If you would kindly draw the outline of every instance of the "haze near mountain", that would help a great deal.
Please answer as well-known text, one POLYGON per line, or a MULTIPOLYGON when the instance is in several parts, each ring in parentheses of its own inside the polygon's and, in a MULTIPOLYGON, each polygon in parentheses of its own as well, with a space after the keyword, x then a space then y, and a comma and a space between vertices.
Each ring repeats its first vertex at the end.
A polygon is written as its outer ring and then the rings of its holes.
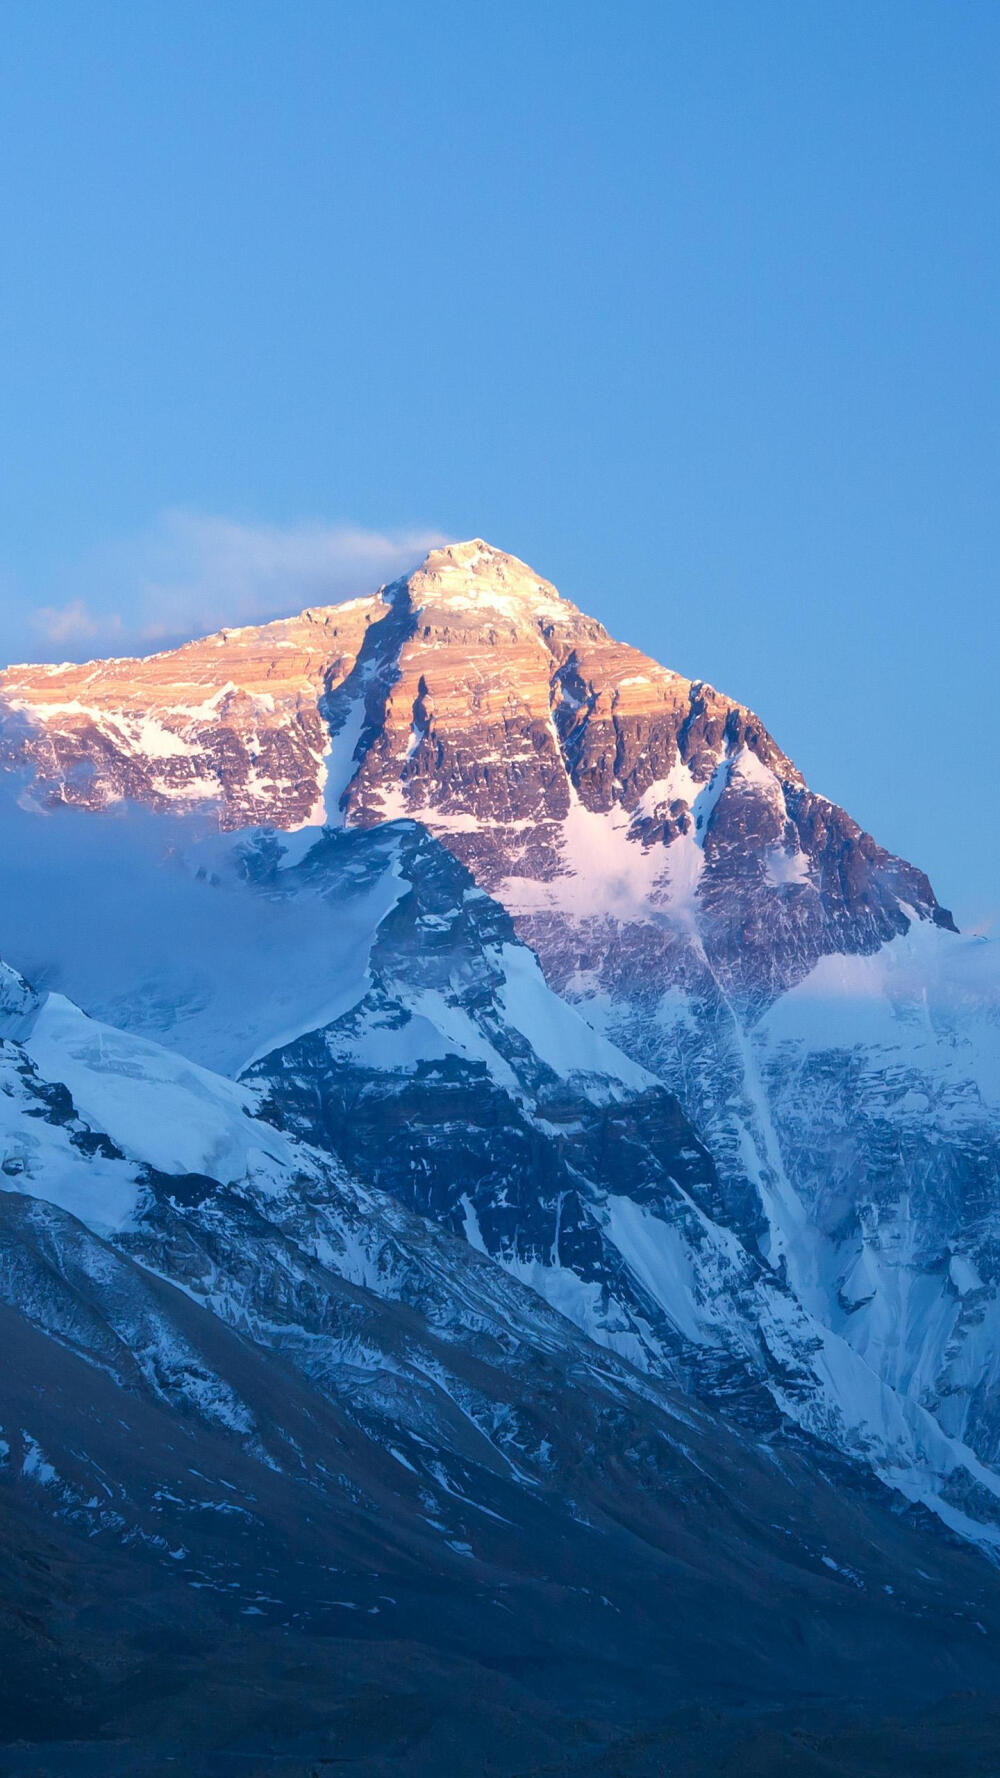
MULTIPOLYGON (((771 1543, 823 1584, 800 1618, 830 1637, 845 1586, 884 1655, 877 1681, 907 1696, 904 1669, 934 1689, 901 1599, 919 1567, 909 1544, 880 1569, 901 1523, 957 1625, 988 1618, 1000 1521, 998 1130, 1000 1126, 1000 990, 993 946, 958 934, 919 868, 892 856, 806 783, 751 710, 617 642, 518 560, 476 540, 433 551, 418 571, 364 599, 209 638, 144 660, 12 669, 0 676, 0 756, 21 807, 7 822, 19 845, 0 869, 4 954, 41 992, 12 979, 3 1044, 18 1080, 4 1169, 18 1203, 17 1241, 103 1244, 93 1267, 134 1266, 195 1302, 212 1343, 198 1407, 232 1397, 232 1333, 361 1427, 365 1455, 346 1492, 367 1513, 385 1460, 416 1477, 413 1512, 487 1591, 525 1561, 541 1584, 594 1588, 582 1547, 557 1581, 524 1525, 499 1555, 480 1542, 482 1514, 522 1524, 491 1475, 605 1536, 604 1513, 650 1548, 676 1550, 677 1519, 651 1524, 644 1500, 679 1501, 708 1583, 740 1497, 754 1498, 740 1558, 770 1573, 771 1543), (663 1414, 705 1431, 700 1464, 721 1517, 694 1529, 692 1480, 667 1481, 653 1453, 675 1448, 663 1414), (527 1364, 522 1405, 498 1406, 498 1373, 456 1383, 451 1359, 490 1364, 482 1340, 527 1364), (408 1320, 404 1362, 387 1300, 445 1327, 451 1358, 426 1358, 427 1329, 408 1320), (553 1428, 599 1420, 609 1376, 617 1407, 572 1457, 549 1446, 553 1428), (543 1408, 536 1390, 558 1348, 588 1400, 570 1400, 568 1371, 543 1408), (364 1360, 339 1306, 347 1282, 366 1327, 364 1360), (48 912, 44 886, 60 870, 75 908, 48 912), (804 1521, 770 1494, 794 1473, 804 1521), (832 1528, 838 1490, 861 1518, 832 1528), (730 1479, 765 1462, 760 1491, 730 1479)), ((115 1387, 156 1392, 159 1413, 192 1412, 176 1367, 149 1363, 146 1310, 128 1322, 115 1387)), ((774 1695, 851 1690, 849 1637, 842 1666, 781 1654, 774 1695)), ((645 1662, 642 1622, 678 1584, 658 1570, 627 1608, 629 1661, 645 1662)), ((50 1340, 68 1321, 44 1289, 17 1283, 10 1310, 50 1340)), ((245 1381, 226 1441, 271 1423, 264 1382, 245 1381)), ((23 1431, 16 1488, 45 1505, 33 1481, 55 1428, 23 1431)), ((328 1504, 360 1574, 366 1531, 339 1498, 328 1504)), ((975 1629, 964 1653, 990 1689, 992 1652, 975 1629)), ((211 1556, 253 1603, 242 1555, 211 1556)), ((799 1597, 783 1553, 772 1578, 776 1603, 799 1597)), ((81 1509, 50 1496, 59 1536, 71 1535, 81 1509)), ((124 1492, 142 1512, 125 1452, 113 1452, 124 1492)), ((581 1665, 592 1707, 601 1638, 581 1665)), ((425 1575, 428 1555, 410 1543, 404 1561, 425 1575)), ((558 1606, 540 1638, 564 1638, 558 1606)), ((622 1684, 613 1711, 641 1707, 622 1684)))

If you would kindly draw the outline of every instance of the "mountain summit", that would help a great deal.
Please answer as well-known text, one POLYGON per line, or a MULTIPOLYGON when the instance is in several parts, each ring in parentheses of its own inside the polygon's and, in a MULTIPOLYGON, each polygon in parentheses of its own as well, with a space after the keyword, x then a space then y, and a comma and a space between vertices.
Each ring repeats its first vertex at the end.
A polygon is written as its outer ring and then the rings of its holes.
MULTIPOLYGON (((544 895, 527 888, 525 905, 563 906, 583 865, 590 913, 647 897, 681 912, 695 890, 718 912, 749 852, 775 894, 763 898, 767 925, 794 912, 795 950, 782 986, 835 936, 838 948, 868 948, 907 928, 902 906, 949 926, 923 874, 886 853, 836 806, 813 794, 752 712, 701 681, 690 681, 615 640, 518 559, 477 539, 433 550, 414 573, 373 595, 268 624, 229 630, 144 659, 7 669, 0 677, 0 761, 30 772, 39 803, 99 809, 127 799, 159 809, 215 808, 224 829, 256 824, 289 830, 326 820, 362 823, 405 815, 424 821, 490 884, 545 883, 544 895)), ((768 967, 756 934, 742 930, 741 948, 756 966, 768 967)))
MULTIPOLYGON (((850 1693, 860 1645, 871 1650, 871 1685, 938 1672, 945 1624, 964 1626, 953 1677, 990 1671, 991 1571, 954 1541, 1000 1550, 1000 974, 994 946, 959 935, 925 879, 809 786, 751 709, 619 642, 518 559, 476 539, 435 549, 414 572, 364 598, 218 634, 142 659, 12 668, 0 676, 0 767, 12 776, 0 881, 0 1066, 0 1302, 23 1356, 0 1401, 0 1494, 68 1564, 103 1536, 114 1585, 146 1595, 129 1550, 142 1546, 161 1604, 189 1586, 290 1631, 342 1636, 342 1612, 363 1612, 366 1637, 428 1637, 435 1654, 471 1636, 492 1674, 538 1633, 546 1660, 606 1662, 693 1697, 674 1628, 694 1626, 704 1670, 758 1679, 761 1648, 784 1687, 825 1685, 829 1650, 850 1693)), ((27 1565, 18 1593, 34 1612, 39 1566, 27 1565)))
POLYGON ((420 612, 426 607, 466 614, 494 612, 521 621, 556 619, 565 615, 578 615, 575 608, 524 562, 478 538, 433 549, 415 572, 399 583, 411 611, 420 612))

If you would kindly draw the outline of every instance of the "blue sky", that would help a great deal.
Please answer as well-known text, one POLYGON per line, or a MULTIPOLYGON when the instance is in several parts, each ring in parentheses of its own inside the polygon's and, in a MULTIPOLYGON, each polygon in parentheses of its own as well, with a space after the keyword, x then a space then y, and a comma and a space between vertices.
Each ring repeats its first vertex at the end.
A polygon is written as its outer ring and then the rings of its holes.
POLYGON ((816 788, 844 803, 882 842, 920 862, 966 923, 1000 913, 1000 802, 995 785, 997 687, 998 243, 1000 12, 992 0, 574 4, 204 3, 10 0, 0 50, 0 659, 121 651, 197 627, 344 595, 396 571, 432 537, 480 534, 526 558, 622 637, 752 703, 816 788))

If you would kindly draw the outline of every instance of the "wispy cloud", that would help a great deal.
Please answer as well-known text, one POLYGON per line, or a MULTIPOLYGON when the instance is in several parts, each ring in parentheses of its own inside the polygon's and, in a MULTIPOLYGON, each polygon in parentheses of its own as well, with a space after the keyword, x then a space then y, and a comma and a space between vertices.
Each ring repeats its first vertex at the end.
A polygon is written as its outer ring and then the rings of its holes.
POLYGON ((223 627, 262 621, 313 605, 331 603, 369 592, 417 564, 429 548, 445 539, 430 529, 382 533, 346 524, 303 522, 286 525, 252 523, 186 510, 169 510, 145 532, 106 546, 64 576, 65 600, 33 606, 7 586, 2 604, 7 637, 0 634, 0 660, 14 658, 14 650, 36 657, 82 658, 96 652, 145 652, 223 627))
POLYGON ((65 644, 72 647, 96 637, 101 633, 103 621, 96 618, 81 599, 76 599, 61 607, 44 606, 31 615, 31 622, 38 634, 59 645, 65 644))

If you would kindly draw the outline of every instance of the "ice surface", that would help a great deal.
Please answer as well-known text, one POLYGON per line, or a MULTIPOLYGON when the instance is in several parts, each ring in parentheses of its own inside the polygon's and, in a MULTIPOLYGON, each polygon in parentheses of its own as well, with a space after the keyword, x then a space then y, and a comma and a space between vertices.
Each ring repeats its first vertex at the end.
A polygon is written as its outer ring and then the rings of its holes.
POLYGON ((67 1085, 79 1113, 93 1129, 107 1133, 125 1151, 168 1173, 202 1173, 226 1183, 242 1179, 271 1160, 279 1167, 292 1165, 290 1143, 278 1132, 251 1117, 257 1103, 249 1091, 159 1046, 90 1019, 63 996, 52 993, 42 1002, 23 1045, 44 1078, 67 1085))

